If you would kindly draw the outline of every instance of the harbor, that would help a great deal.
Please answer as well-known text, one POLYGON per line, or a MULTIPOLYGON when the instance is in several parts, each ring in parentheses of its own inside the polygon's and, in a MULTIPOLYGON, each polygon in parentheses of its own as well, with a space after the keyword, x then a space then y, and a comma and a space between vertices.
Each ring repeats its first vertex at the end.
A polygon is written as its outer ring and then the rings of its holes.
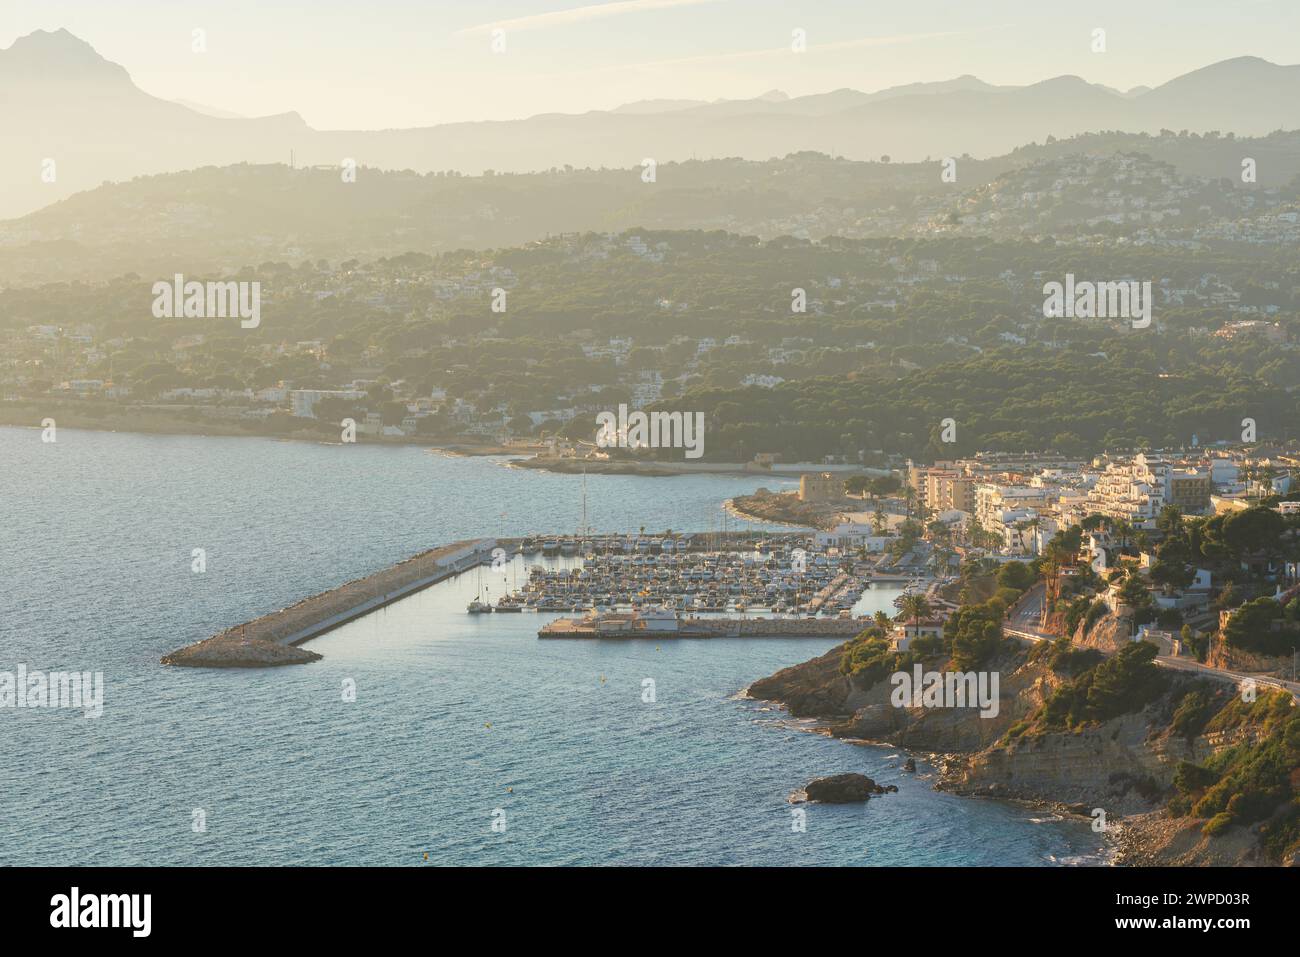
POLYGON ((685 613, 794 616, 849 613, 871 582, 871 574, 851 557, 817 549, 813 539, 801 534, 711 540, 708 536, 652 537, 613 536, 574 540, 523 540, 510 546, 526 558, 561 555, 581 558, 580 562, 532 564, 525 582, 494 601, 485 593, 468 607, 471 613, 607 611, 666 608, 685 613))
POLYGON ((887 587, 923 590, 926 580, 887 573, 875 580, 871 559, 817 546, 816 538, 805 533, 665 533, 658 535, 630 534, 539 536, 469 539, 425 551, 389 567, 220 632, 163 656, 163 665, 223 668, 260 667, 310 663, 322 656, 301 646, 314 638, 426 588, 454 577, 474 575, 474 596, 464 609, 468 615, 524 613, 581 615, 546 622, 538 629, 538 638, 717 637, 851 637, 870 622, 855 610, 874 580, 887 587))

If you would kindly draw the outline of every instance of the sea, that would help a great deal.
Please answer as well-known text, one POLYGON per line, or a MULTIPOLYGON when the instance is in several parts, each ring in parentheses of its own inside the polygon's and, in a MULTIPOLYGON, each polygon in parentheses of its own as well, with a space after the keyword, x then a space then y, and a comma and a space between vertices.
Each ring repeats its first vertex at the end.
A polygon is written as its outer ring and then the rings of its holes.
MULTIPOLYGON (((830 650, 832 639, 541 641, 535 635, 549 614, 467 615, 466 606, 481 585, 498 594, 528 574, 524 558, 498 572, 460 575, 309 643, 324 658, 310 665, 260 670, 199 670, 160 666, 166 652, 439 544, 467 538, 569 532, 585 522, 601 532, 763 530, 724 513, 731 496, 794 484, 774 477, 699 474, 666 478, 562 475, 510 467, 509 459, 456 457, 412 446, 331 445, 248 437, 164 436, 60 429, 52 444, 36 429, 0 427, 0 670, 102 672, 104 710, 95 718, 73 708, 0 708, 0 865, 867 865, 1066 865, 1103 863, 1101 840, 1084 824, 1009 804, 939 793, 927 764, 908 774, 900 750, 831 740, 772 705, 743 696, 751 681, 830 650), (793 806, 788 798, 812 778, 850 770, 900 789, 859 806, 793 806)), ((872 588, 859 610, 892 609, 894 589, 872 588)))

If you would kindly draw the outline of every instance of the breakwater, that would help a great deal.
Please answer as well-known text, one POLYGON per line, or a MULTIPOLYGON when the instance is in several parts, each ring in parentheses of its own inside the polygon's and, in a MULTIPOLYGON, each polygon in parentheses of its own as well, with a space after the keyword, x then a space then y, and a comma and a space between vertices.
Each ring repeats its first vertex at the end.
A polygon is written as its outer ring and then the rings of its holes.
POLYGON ((319 661, 320 655, 298 646, 320 635, 465 570, 491 560, 492 549, 499 545, 495 538, 462 541, 425 551, 376 573, 350 582, 227 630, 163 656, 161 664, 196 667, 267 667, 319 661))
POLYGON ((614 628, 602 627, 596 618, 558 619, 542 627, 537 634, 540 639, 658 639, 735 637, 758 638, 851 638, 873 623, 869 618, 838 619, 804 618, 705 618, 687 617, 678 619, 672 628, 637 627, 635 621, 629 621, 628 627, 614 628))

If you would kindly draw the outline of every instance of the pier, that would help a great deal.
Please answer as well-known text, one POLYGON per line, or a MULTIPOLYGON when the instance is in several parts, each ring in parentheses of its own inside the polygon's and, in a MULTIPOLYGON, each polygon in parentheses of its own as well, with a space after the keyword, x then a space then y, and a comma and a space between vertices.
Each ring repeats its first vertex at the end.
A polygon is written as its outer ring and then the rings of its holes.
POLYGON ((316 661, 322 656, 298 646, 331 630, 468 569, 491 560, 492 549, 498 544, 495 538, 462 541, 423 552, 369 576, 349 582, 243 624, 228 629, 162 657, 161 664, 194 667, 266 667, 316 661))
POLYGON ((608 615, 601 618, 558 619, 543 626, 537 634, 542 639, 661 640, 667 639, 750 638, 852 638, 873 623, 869 618, 842 619, 838 618, 710 618, 688 617, 677 619, 675 627, 638 627, 637 616, 627 616, 626 627, 609 628, 610 623, 623 624, 617 615, 608 615))

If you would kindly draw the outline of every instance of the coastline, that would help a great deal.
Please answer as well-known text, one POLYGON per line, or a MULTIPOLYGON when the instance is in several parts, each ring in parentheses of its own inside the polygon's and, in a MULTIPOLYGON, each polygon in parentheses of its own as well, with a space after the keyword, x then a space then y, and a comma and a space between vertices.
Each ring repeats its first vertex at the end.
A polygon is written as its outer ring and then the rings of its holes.
POLYGON ((1287 864, 1264 857, 1258 827, 1233 827, 1225 833, 1206 834, 1206 819, 1171 815, 1165 805, 1175 790, 1175 772, 1183 762, 1199 763, 1254 740, 1249 726, 1204 730, 1189 737, 1171 726, 1170 717, 1182 696, 1197 687, 1195 679, 1175 674, 1161 697, 1142 708, 1075 730, 1053 729, 1021 730, 1061 683, 1045 660, 1023 650, 1002 652, 988 665, 1002 674, 999 714, 987 721, 968 708, 895 707, 884 675, 847 675, 839 667, 847 642, 819 657, 752 682, 742 693, 749 699, 776 703, 794 718, 808 720, 816 732, 846 742, 898 748, 932 764, 936 789, 957 795, 1006 801, 1089 822, 1101 819, 1109 863, 1119 866, 1238 866, 1287 864))
MULTIPOLYGON (((180 414, 181 410, 174 412, 132 410, 128 412, 112 410, 104 412, 79 409, 64 402, 55 401, 47 404, 27 403, 0 403, 0 426, 40 430, 42 418, 54 418, 57 428, 113 433, 207 437, 259 438, 280 441, 338 444, 338 432, 298 429, 283 433, 247 427, 235 418, 225 421, 217 417, 205 417, 200 421, 180 414)), ((398 446, 429 445, 429 438, 417 436, 387 437, 358 435, 357 444, 398 446)))
MULTIPOLYGON (((235 417, 184 415, 185 410, 102 407, 87 407, 84 403, 61 399, 43 403, 28 401, 0 402, 0 426, 40 430, 43 418, 53 418, 58 428, 96 432, 197 437, 254 438, 282 441, 339 445, 337 430, 303 428, 280 432, 256 428, 235 417)), ((540 446, 488 444, 437 441, 433 437, 416 435, 382 436, 357 433, 356 445, 418 447, 449 456, 471 458, 510 457, 503 466, 573 475, 628 475, 663 478, 693 475, 741 475, 770 474, 728 462, 686 469, 655 462, 606 461, 539 456, 540 446)))
MULTIPOLYGON (((57 427, 98 432, 199 437, 238 437, 339 445, 338 430, 307 427, 283 431, 265 429, 235 415, 228 416, 212 415, 185 407, 169 408, 88 404, 81 400, 54 399, 44 402, 25 400, 0 401, 0 426, 41 430, 43 418, 54 418, 57 427)), ((357 432, 357 445, 404 447, 416 446, 454 457, 508 457, 507 467, 574 475, 626 475, 661 478, 695 475, 725 475, 768 476, 777 480, 796 481, 802 471, 816 471, 816 464, 788 473, 774 472, 744 463, 701 463, 687 467, 668 462, 589 459, 544 455, 542 444, 512 444, 440 441, 429 435, 380 436, 357 432)), ((738 509, 737 514, 758 520, 809 528, 809 524, 792 520, 772 518, 738 509)))
POLYGON ((723 502, 723 507, 726 512, 742 520, 749 521, 758 521, 785 526, 795 530, 811 530, 817 527, 803 523, 765 516, 756 512, 747 510, 738 505, 735 497, 727 499, 723 502))
MULTIPOLYGON (((1072 804, 1045 798, 983 795, 951 791, 943 786, 945 774, 944 766, 954 755, 904 745, 895 740, 844 736, 836 733, 834 720, 820 716, 798 718, 791 713, 787 705, 779 700, 755 696, 751 692, 752 687, 765 679, 758 679, 731 697, 735 700, 778 704, 794 720, 783 725, 794 730, 837 740, 846 745, 902 752, 917 763, 929 766, 928 774, 914 768, 916 779, 931 778, 936 782, 932 789, 953 793, 965 799, 986 800, 1052 815, 1082 826, 1089 826, 1092 821, 1089 808, 1082 804, 1072 804)), ((1131 834, 1132 828, 1115 827, 1102 832, 1102 866, 1133 866, 1132 862, 1124 861, 1125 833, 1131 834)), ((1127 844, 1135 843, 1131 835, 1127 844)))
POLYGON ((775 523, 805 529, 832 530, 838 523, 839 517, 852 502, 839 501, 825 502, 801 502, 794 492, 769 493, 764 495, 756 493, 728 499, 729 510, 741 517, 752 520, 775 523))

